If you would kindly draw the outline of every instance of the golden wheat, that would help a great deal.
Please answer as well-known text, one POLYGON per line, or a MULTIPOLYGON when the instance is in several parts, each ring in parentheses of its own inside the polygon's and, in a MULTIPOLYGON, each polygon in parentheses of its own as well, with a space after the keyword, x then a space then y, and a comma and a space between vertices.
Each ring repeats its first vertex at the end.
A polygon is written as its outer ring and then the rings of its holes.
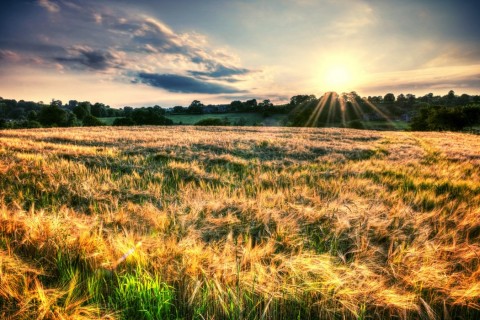
POLYGON ((342 129, 171 127, 104 128, 89 128, 14 130, 0 132, 0 316, 43 319, 122 318, 122 307, 112 303, 110 298, 126 276, 133 275, 146 281, 154 275, 172 287, 175 294, 172 317, 191 318, 338 318, 417 318, 474 317, 480 315, 480 243, 480 139, 474 135, 453 133, 374 132, 342 129))

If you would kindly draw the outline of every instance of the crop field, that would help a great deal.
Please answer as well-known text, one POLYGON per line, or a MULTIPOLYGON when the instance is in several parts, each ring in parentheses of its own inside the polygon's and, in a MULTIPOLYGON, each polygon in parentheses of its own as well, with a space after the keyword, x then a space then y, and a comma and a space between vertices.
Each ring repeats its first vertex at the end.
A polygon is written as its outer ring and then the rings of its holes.
POLYGON ((110 127, 0 131, 0 319, 420 319, 480 319, 480 140, 478 135, 455 133, 380 132, 330 128, 322 129, 266 127, 110 127))

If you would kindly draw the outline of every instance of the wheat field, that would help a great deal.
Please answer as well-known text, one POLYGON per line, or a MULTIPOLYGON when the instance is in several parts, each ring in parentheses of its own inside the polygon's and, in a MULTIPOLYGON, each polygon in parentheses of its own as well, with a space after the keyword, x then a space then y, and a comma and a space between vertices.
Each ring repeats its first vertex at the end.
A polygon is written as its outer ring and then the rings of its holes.
POLYGON ((21 130, 0 131, 0 319, 232 319, 472 319, 480 317, 480 138, 474 135, 454 133, 380 132, 342 129, 186 127, 118 127, 21 130))

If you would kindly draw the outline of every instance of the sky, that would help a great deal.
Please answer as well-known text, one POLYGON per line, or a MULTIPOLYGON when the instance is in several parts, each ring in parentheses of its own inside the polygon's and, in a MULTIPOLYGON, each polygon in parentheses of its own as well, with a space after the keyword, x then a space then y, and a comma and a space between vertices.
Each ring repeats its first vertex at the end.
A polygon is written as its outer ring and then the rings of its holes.
POLYGON ((158 105, 168 107, 179 105, 188 106, 192 100, 199 100, 205 104, 229 103, 234 100, 267 99, 280 104, 296 94, 314 94, 319 96, 328 91, 346 92, 355 91, 362 96, 409 93, 419 96, 429 93, 444 95, 451 89, 457 93, 480 94, 480 2, 450 0, 146 0, 5 0, 0 3, 0 97, 48 102, 52 99, 102 102, 113 107, 158 105))

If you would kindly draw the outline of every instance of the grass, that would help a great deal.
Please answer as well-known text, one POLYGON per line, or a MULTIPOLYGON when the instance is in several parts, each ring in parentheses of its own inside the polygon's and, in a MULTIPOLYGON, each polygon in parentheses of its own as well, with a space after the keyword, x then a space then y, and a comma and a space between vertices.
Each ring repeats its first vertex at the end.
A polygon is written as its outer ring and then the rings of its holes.
POLYGON ((242 122, 246 125, 250 126, 257 125, 278 126, 282 125, 282 121, 286 118, 286 115, 280 114, 272 115, 268 117, 264 117, 259 113, 227 113, 223 114, 212 114, 190 115, 168 115, 167 118, 171 119, 176 124, 192 125, 200 121, 208 118, 221 119, 221 120, 228 119, 231 124, 242 122))
POLYGON ((375 130, 409 130, 410 126, 408 122, 399 120, 397 121, 362 121, 366 129, 375 130))
MULTIPOLYGON (((166 117, 172 120, 176 124, 189 125, 193 125, 202 120, 210 118, 219 119, 223 120, 227 118, 231 125, 234 125, 238 123, 242 125, 252 126, 256 125, 269 126, 279 126, 283 125, 284 118, 285 120, 288 115, 280 114, 276 114, 266 117, 259 113, 225 113, 223 114, 211 114, 189 115, 184 115, 180 114, 176 115, 167 115, 166 117)), ((98 118, 103 122, 108 125, 112 125, 116 117, 107 118, 98 118)))
POLYGON ((98 118, 98 119, 107 125, 113 125, 113 123, 117 117, 102 117, 98 118))
POLYGON ((390 132, 326 128, 322 129, 238 127, 120 127, 14 130, 0 132, 0 319, 219 319, 310 319, 457 318, 472 319, 480 317, 480 220, 480 141, 476 135, 455 133, 390 132))

